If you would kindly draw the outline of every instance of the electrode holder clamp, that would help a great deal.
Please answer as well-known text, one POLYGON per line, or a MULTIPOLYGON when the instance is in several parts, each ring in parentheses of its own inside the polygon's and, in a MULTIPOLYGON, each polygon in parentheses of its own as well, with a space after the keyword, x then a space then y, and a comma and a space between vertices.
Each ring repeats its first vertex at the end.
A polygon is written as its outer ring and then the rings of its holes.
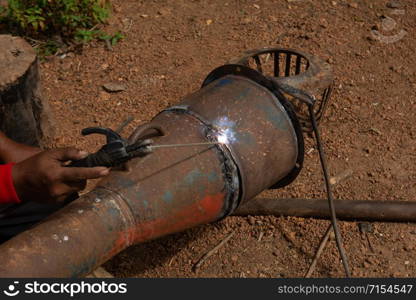
POLYGON ((106 136, 106 144, 101 147, 97 152, 89 155, 83 159, 71 162, 68 166, 71 167, 94 167, 98 166, 111 167, 116 167, 128 161, 133 158, 144 156, 152 152, 151 148, 149 146, 154 142, 150 139, 143 139, 139 140, 134 143, 129 145, 127 141, 116 132, 109 128, 95 127, 89 127, 83 129, 81 132, 84 136, 92 134, 100 134, 106 136))

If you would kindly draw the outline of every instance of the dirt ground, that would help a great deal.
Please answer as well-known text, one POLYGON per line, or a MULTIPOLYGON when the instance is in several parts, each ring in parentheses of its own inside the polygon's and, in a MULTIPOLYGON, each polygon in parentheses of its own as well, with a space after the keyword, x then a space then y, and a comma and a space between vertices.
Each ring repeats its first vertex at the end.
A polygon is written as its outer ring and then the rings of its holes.
MULTIPOLYGON (((41 64, 45 96, 50 100, 57 125, 55 146, 75 145, 93 152, 104 141, 98 138, 80 138, 80 129, 96 125, 116 128, 128 115, 136 118, 126 131, 151 118, 162 109, 177 102, 185 95, 198 89, 202 81, 209 72, 245 50, 273 46, 299 49, 327 60, 334 68, 336 86, 327 115, 321 126, 331 173, 335 175, 352 168, 354 174, 336 186, 335 197, 342 199, 415 200, 416 113, 416 58, 414 54, 416 27, 416 2, 412 0, 389 1, 383 0, 366 1, 270 0, 249 1, 237 0, 212 1, 204 0, 155 0, 151 1, 117 0, 113 1, 115 12, 106 30, 115 31, 120 28, 126 38, 109 52, 101 43, 86 46, 82 53, 70 53, 65 57, 52 57, 41 64), (111 94, 104 91, 101 85, 115 81, 126 85, 126 91, 111 94)), ((199 227, 127 249, 105 264, 106 269, 118 277, 301 277, 305 274, 329 221, 288 217, 229 217, 220 222, 199 227), (234 236, 196 272, 191 269, 198 259, 234 230, 234 236)), ((353 274, 357 277, 416 277, 416 224, 373 223, 367 239, 359 230, 357 222, 340 222, 353 274)), ((316 198, 325 196, 317 152, 311 138, 307 136, 305 166, 298 179, 290 186, 281 190, 265 192, 266 196, 281 197, 316 198)), ((330 242, 324 252, 313 275, 317 277, 343 277, 343 271, 334 242, 330 242)))

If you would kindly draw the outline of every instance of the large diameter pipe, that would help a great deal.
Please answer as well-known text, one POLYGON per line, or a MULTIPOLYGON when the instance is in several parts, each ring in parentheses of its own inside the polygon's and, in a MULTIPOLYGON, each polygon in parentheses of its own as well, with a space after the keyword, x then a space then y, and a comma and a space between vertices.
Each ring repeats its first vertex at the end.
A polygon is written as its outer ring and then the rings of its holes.
MULTIPOLYGON (((386 221, 403 222, 416 222, 416 202, 412 201, 392 201, 362 200, 340 200, 338 199, 333 201, 336 209, 337 218, 344 220, 386 221)), ((290 216, 303 217, 330 218, 330 214, 327 199, 280 199, 256 198, 238 208, 233 214, 237 216, 258 215, 290 216)))
MULTIPOLYGON (((0 246, 0 277, 78 277, 86 274, 129 246, 202 224, 212 222, 231 214, 239 204, 252 198, 269 187, 289 182, 297 173, 301 156, 299 129, 290 117, 280 98, 260 82, 256 76, 240 74, 240 66, 231 73, 222 71, 211 76, 202 89, 188 97, 177 106, 161 112, 144 128, 161 127, 166 135, 153 137, 155 144, 197 143, 210 142, 223 121, 232 129, 235 139, 229 145, 204 145, 193 147, 156 149, 152 154, 128 162, 128 171, 114 171, 93 190, 73 202, 32 229, 21 234, 0 246)), ((139 130, 132 137, 132 141, 141 135, 139 130)))

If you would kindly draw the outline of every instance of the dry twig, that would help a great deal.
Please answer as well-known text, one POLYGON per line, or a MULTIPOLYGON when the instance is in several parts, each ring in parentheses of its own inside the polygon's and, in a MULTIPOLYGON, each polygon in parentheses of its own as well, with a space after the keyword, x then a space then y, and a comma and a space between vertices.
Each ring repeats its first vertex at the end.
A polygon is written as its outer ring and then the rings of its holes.
POLYGON ((335 176, 331 177, 329 181, 331 185, 333 185, 337 184, 341 181, 346 179, 351 176, 352 176, 353 172, 353 170, 351 169, 347 169, 342 172, 338 174, 335 176))
POLYGON ((234 231, 233 231, 224 239, 212 249, 202 256, 200 260, 195 264, 193 268, 194 272, 196 272, 205 261, 219 250, 224 244, 228 242, 235 233, 234 231))
POLYGON ((262 230, 259 235, 258 239, 259 243, 262 239, 264 235, 264 233, 262 230))
POLYGON ((326 232, 322 239, 317 251, 311 264, 307 272, 304 277, 307 278, 308 278, 311 276, 315 269, 317 262, 321 255, 330 237, 331 233, 332 231, 333 233, 333 227, 331 223, 328 227, 326 232))

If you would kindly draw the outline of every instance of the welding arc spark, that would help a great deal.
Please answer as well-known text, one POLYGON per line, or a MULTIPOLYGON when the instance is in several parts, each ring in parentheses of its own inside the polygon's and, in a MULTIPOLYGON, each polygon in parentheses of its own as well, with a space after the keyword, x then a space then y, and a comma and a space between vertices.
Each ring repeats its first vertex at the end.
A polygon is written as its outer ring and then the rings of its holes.
POLYGON ((218 143, 223 144, 228 144, 229 142, 229 135, 227 134, 227 130, 222 130, 224 131, 219 132, 216 137, 216 138, 218 142, 218 143))
POLYGON ((228 144, 233 143, 236 139, 235 134, 233 128, 237 125, 232 121, 227 118, 228 117, 223 116, 215 121, 213 125, 217 132, 211 137, 215 138, 220 143, 224 144, 228 144))
POLYGON ((217 137, 218 142, 222 144, 226 144, 228 143, 228 139, 226 135, 227 134, 222 134, 217 137))

